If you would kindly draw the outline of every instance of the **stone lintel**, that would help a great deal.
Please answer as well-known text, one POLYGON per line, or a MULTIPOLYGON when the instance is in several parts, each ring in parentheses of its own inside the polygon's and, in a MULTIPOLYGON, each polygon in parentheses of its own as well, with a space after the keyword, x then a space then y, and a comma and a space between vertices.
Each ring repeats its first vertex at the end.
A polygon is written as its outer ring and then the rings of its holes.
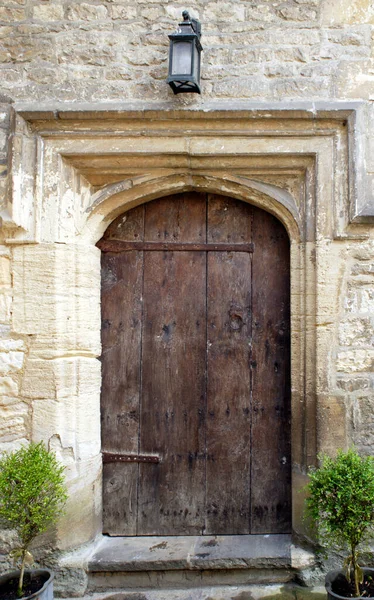
POLYGON ((14 104, 18 114, 28 122, 59 120, 73 120, 154 119, 171 120, 184 118, 205 120, 209 119, 257 119, 261 118, 270 119, 330 119, 340 121, 346 120, 356 111, 363 107, 363 102, 277 102, 273 103, 242 102, 219 103, 215 102, 178 109, 173 104, 109 103, 102 103, 96 104, 88 103, 82 104, 74 103, 70 105, 49 104, 41 105, 21 103, 14 104))

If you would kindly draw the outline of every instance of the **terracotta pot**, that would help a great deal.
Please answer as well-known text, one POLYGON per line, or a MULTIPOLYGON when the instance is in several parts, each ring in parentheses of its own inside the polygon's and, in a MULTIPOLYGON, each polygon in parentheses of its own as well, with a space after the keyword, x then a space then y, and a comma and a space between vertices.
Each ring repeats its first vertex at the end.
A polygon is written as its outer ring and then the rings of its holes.
MULTIPOLYGON (((39 576, 41 575, 46 577, 46 581, 41 589, 28 596, 23 596, 18 600, 53 600, 54 597, 53 592, 53 583, 54 573, 53 573, 47 569, 35 569, 31 570, 25 570, 25 576, 31 574, 34 576, 39 576)), ((19 577, 19 571, 13 571, 0 576, 0 591, 2 590, 3 586, 5 586, 9 580, 19 577)))
MULTIPOLYGON (((332 586, 336 578, 340 575, 344 576, 344 572, 341 570, 336 570, 328 572, 325 578, 325 587, 327 592, 327 596, 328 600, 350 600, 345 596, 341 596, 331 590, 332 586)), ((364 575, 370 574, 374 578, 374 568, 362 568, 364 575)), ((360 596, 358 597, 354 597, 355 600, 368 600, 368 598, 374 598, 374 596, 360 596)))

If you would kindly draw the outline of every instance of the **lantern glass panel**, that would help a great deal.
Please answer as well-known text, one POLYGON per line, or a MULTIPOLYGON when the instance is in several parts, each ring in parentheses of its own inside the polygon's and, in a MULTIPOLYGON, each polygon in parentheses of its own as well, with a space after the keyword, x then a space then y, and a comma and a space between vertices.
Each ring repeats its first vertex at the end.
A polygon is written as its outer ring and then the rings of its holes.
POLYGON ((172 75, 190 75, 192 72, 192 43, 189 41, 183 41, 179 42, 174 42, 172 52, 172 75))

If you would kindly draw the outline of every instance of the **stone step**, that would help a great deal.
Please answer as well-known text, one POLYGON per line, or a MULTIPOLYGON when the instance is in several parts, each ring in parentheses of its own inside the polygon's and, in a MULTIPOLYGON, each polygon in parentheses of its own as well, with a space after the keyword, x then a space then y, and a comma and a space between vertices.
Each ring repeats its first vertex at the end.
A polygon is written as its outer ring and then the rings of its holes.
POLYGON ((298 552, 295 566, 295 551, 289 535, 242 535, 240 536, 188 536, 116 538, 104 537, 87 562, 88 584, 88 592, 107 592, 111 590, 123 591, 182 590, 222 586, 245 586, 259 584, 285 584, 295 577, 295 568, 300 568, 301 557, 310 562, 311 558, 309 553, 298 552))
MULTIPOLYGON (((95 593, 91 595, 86 595, 79 600, 326 600, 326 592, 324 587, 303 587, 290 583, 292 584, 270 585, 261 585, 239 586, 238 585, 214 587, 203 587, 186 590, 175 589, 165 590, 155 590, 139 592, 130 591, 126 591, 95 593)), ((78 599, 68 598, 64 600, 76 600, 78 599)))

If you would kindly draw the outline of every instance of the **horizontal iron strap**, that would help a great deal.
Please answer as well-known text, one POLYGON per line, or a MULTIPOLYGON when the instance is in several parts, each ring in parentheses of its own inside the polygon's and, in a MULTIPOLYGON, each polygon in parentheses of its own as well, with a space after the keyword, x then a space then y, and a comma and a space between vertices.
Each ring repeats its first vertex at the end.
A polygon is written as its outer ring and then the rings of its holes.
POLYGON ((141 455, 125 454, 121 454, 104 452, 102 453, 103 459, 103 463, 110 463, 121 462, 128 463, 132 462, 145 463, 160 463, 160 457, 156 455, 141 455))
POLYGON ((103 251, 117 253, 134 250, 147 251, 187 251, 220 252, 242 252, 253 253, 254 247, 253 243, 239 244, 225 244, 221 243, 217 244, 211 243, 189 243, 167 242, 131 242, 116 240, 102 240, 96 245, 103 251))

